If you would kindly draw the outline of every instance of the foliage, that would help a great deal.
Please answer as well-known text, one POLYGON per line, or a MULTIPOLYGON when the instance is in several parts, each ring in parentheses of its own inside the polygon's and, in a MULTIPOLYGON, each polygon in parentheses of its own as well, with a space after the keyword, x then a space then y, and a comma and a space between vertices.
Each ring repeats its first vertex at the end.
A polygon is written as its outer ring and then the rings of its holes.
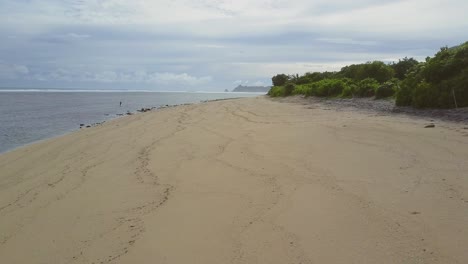
POLYGON ((397 105, 406 105, 421 108, 431 107, 438 108, 464 107, 468 106, 468 42, 453 48, 444 47, 432 58, 427 58, 425 63, 421 63, 411 69, 402 83, 401 90, 397 91, 396 102, 397 105))
POLYGON ((326 97, 330 97, 337 96, 341 94, 346 85, 341 79, 324 79, 316 83, 315 91, 312 92, 314 92, 316 96, 326 97))
POLYGON ((295 85, 295 88, 293 92, 291 92, 295 95, 305 95, 309 94, 311 88, 309 84, 304 84, 300 85, 295 85))
POLYGON ((311 72, 307 73, 302 76, 298 77, 295 83, 296 84, 298 85, 311 83, 320 81, 324 79, 330 79, 335 77, 336 73, 332 72, 316 72, 310 73, 311 72))
POLYGON ((400 79, 398 80, 403 80, 408 72, 419 63, 418 61, 412 58, 408 58, 406 57, 398 61, 398 63, 394 63, 390 65, 393 69, 395 73, 395 78, 400 79))
POLYGON ((414 87, 416 87, 423 79, 421 73, 420 73, 424 67, 424 63, 423 63, 416 66, 410 70, 407 74, 405 79, 401 82, 400 89, 397 90, 396 95, 396 105, 399 106, 408 106, 412 105, 413 99, 413 93, 414 87))
POLYGON ((280 97, 285 96, 285 90, 283 86, 272 86, 267 94, 268 95, 272 97, 280 97))
POLYGON ((363 80, 368 78, 372 78, 381 83, 390 80, 395 75, 394 71, 392 67, 380 61, 372 61, 374 62, 369 62, 362 64, 355 64, 348 66, 342 68, 339 74, 344 77, 356 80, 363 80))
POLYGON ((356 89, 356 85, 352 84, 351 85, 347 85, 343 90, 341 94, 341 97, 346 98, 353 97, 355 89, 356 89))
POLYGON ((371 78, 367 78, 358 82, 356 88, 354 92, 354 96, 361 97, 370 97, 375 95, 375 92, 379 86, 379 84, 375 79, 371 78))
POLYGON ((317 72, 307 73, 301 76, 281 74, 275 75, 272 79, 274 85, 269 92, 269 96, 285 96, 299 94, 307 96, 332 97, 371 97, 375 95, 375 99, 395 97, 396 105, 401 106, 448 108, 455 107, 468 107, 468 42, 458 46, 450 48, 444 47, 432 58, 427 57, 425 62, 419 62, 412 58, 405 57, 397 62, 388 65, 380 61, 376 61, 359 64, 355 64, 344 67, 338 72, 317 72))
POLYGON ((287 83, 284 87, 284 95, 287 96, 292 95, 293 92, 295 88, 295 85, 292 83, 287 83))
POLYGON ((289 80, 289 76, 284 74, 280 74, 273 76, 272 79, 273 86, 281 86, 285 85, 288 80, 289 80))
POLYGON ((387 82, 386 82, 378 87, 375 91, 375 98, 378 99, 386 98, 394 96, 395 93, 398 88, 398 81, 397 79, 393 79, 387 82))
POLYGON ((414 88, 414 89, 412 97, 412 104, 416 107, 420 108, 427 107, 431 105, 437 105, 437 101, 439 93, 435 86, 431 84, 424 81, 420 83, 414 88))

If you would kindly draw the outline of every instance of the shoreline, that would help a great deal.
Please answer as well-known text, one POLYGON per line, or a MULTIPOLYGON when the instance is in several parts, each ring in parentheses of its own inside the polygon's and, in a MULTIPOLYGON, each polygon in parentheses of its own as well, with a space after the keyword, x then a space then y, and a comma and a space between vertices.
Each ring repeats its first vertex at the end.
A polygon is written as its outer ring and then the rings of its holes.
MULTIPOLYGON (((429 119, 429 122, 434 122, 434 119, 443 122, 450 122, 467 125, 464 129, 468 129, 468 113, 468 108, 452 109, 417 109, 410 107, 397 107, 392 103, 388 103, 392 100, 377 100, 369 98, 336 99, 313 97, 293 96, 285 98, 271 98, 266 95, 257 95, 264 96, 272 100, 281 102, 302 104, 306 103, 312 106, 317 104, 321 107, 330 107, 336 110, 344 111, 348 110, 361 112, 365 111, 385 114, 385 115, 404 116, 412 117, 418 119, 429 119)), ((70 134, 80 130, 98 126, 110 121, 127 116, 142 113, 159 110, 164 108, 181 106, 220 101, 240 99, 244 97, 237 97, 233 98, 226 98, 207 100, 194 103, 187 103, 138 109, 135 112, 119 113, 114 116, 107 115, 110 118, 97 123, 81 124, 77 124, 78 128, 46 138, 37 140, 17 147, 0 152, 0 155, 13 151, 20 148, 70 134)))
POLYGON ((456 123, 436 124, 435 128, 423 128, 428 120, 395 115, 378 115, 369 112, 343 111, 324 105, 276 101, 263 96, 177 106, 115 119, 95 127, 84 129, 8 152, 0 155, 0 262, 13 263, 307 263, 383 263, 435 263, 465 263, 468 258, 464 245, 468 244, 468 230, 466 226, 468 199, 468 165, 468 132, 456 123))
POLYGON ((190 105, 222 100, 230 100, 239 99, 243 97, 235 97, 233 98, 228 98, 208 100, 204 100, 199 102, 191 103, 186 103, 171 105, 168 104, 160 106, 156 106, 145 108, 138 109, 134 112, 128 111, 125 113, 118 113, 111 115, 110 114, 104 115, 108 118, 100 122, 94 123, 87 123, 77 124, 77 128, 72 129, 58 134, 52 135, 52 136, 30 142, 10 149, 6 149, 5 151, 0 151, 0 155, 2 155, 18 149, 24 147, 45 141, 49 140, 68 135, 69 134, 74 133, 83 129, 88 129, 94 127, 99 126, 107 122, 128 116, 139 114, 147 112, 152 112, 163 109, 172 107, 176 107, 186 105, 190 105))

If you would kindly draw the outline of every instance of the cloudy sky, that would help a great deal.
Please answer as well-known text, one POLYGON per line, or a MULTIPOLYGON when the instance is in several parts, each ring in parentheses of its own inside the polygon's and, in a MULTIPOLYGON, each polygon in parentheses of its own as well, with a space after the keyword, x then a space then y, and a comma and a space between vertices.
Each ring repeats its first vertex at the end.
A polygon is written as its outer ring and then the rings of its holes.
POLYGON ((271 85, 270 77, 277 73, 302 73, 312 71, 338 70, 344 65, 372 60, 395 61, 406 56, 421 60, 432 55, 442 46, 453 46, 468 40, 468 1, 464 0, 371 0, 199 0, 0 0, 0 87, 24 87, 180 90, 218 90, 231 89, 239 84, 271 85))

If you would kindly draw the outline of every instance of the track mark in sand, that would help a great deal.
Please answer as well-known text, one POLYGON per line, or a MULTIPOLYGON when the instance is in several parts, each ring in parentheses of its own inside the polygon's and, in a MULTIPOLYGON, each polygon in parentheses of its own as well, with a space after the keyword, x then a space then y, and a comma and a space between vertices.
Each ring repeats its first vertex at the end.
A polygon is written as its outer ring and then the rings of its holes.
POLYGON ((152 146, 147 146, 149 147, 145 147, 138 153, 137 162, 139 163, 136 168, 135 173, 137 179, 141 184, 149 183, 153 185, 157 185, 158 184, 157 177, 148 167, 149 163, 149 155, 152 146))
POLYGON ((177 133, 186 129, 185 124, 185 120, 190 116, 183 111, 177 119, 178 126, 169 134, 158 139, 154 139, 152 143, 144 147, 137 153, 136 164, 134 174, 139 184, 147 185, 147 191, 155 195, 147 201, 130 208, 125 211, 130 217, 123 217, 118 220, 118 225, 103 236, 112 235, 111 233, 128 226, 126 231, 127 235, 125 235, 126 239, 119 243, 119 248, 107 257, 99 259, 97 263, 113 263, 123 256, 137 243, 138 239, 145 230, 144 223, 142 217, 155 211, 166 203, 169 199, 171 193, 175 188, 173 185, 160 183, 158 175, 150 169, 151 152, 163 141, 172 137, 177 133))
POLYGON ((145 230, 145 226, 143 220, 143 216, 155 211, 167 202, 174 187, 170 185, 160 184, 157 176, 149 167, 150 158, 149 157, 153 144, 144 148, 138 152, 135 174, 139 184, 143 184, 147 186, 146 192, 152 192, 156 195, 151 199, 143 203, 137 204, 130 208, 123 211, 117 212, 120 217, 116 217, 110 228, 85 241, 83 245, 78 249, 76 254, 69 259, 70 262, 89 263, 114 263, 120 258, 129 252, 129 251, 136 243, 138 239, 145 230), (117 245, 104 256, 91 260, 86 258, 84 252, 95 244, 107 240, 111 241, 116 240, 117 245))
MULTIPOLYGON (((37 209, 42 209, 46 208, 54 202, 59 201, 66 197, 69 193, 79 188, 86 181, 87 175, 89 170, 104 162, 102 161, 88 166, 81 170, 81 176, 78 183, 77 183, 67 190, 55 196, 55 199, 50 199, 46 200, 43 204, 37 206, 37 209)), ((5 235, 0 241, 0 245, 7 243, 11 238, 15 237, 17 233, 21 231, 24 226, 33 221, 36 215, 35 214, 24 218, 26 220, 16 223, 15 229, 7 230, 11 233, 5 235)), ((19 198, 25 200, 24 196, 30 193, 32 197, 27 200, 28 204, 30 204, 41 194, 41 189, 46 188, 50 188, 47 183, 43 183, 39 185, 30 189, 19 198)), ((65 172, 71 168, 67 167, 68 168, 63 170, 64 174, 56 180, 57 184, 62 181, 67 174, 65 172)), ((17 205, 18 209, 22 207, 22 205, 17 205)), ((38 212, 39 210, 35 210, 38 212)))
MULTIPOLYGON (((272 124, 272 122, 259 121, 251 119, 246 116, 239 113, 238 114, 236 110, 231 110, 226 108, 226 111, 230 114, 236 117, 240 118, 249 123, 262 124, 272 124)), ((237 111, 241 112, 243 111, 239 110, 237 111)))
MULTIPOLYGON (((264 254, 276 246, 284 250, 284 256, 292 263, 311 263, 311 261, 303 250, 299 239, 295 235, 276 223, 275 222, 277 215, 278 207, 282 204, 282 200, 287 198, 291 193, 284 189, 278 181, 279 175, 273 175, 237 164, 234 164, 219 157, 214 157, 213 160, 225 166, 235 170, 244 175, 256 178, 264 183, 264 195, 261 201, 254 201, 247 195, 241 195, 247 202, 245 212, 251 212, 246 215, 242 215, 236 216, 233 220, 234 225, 238 227, 237 235, 233 236, 233 255, 229 263, 254 263, 258 261, 258 256, 260 253, 264 254), (252 243, 251 237, 255 235, 258 230, 268 230, 268 233, 277 239, 273 241, 265 240, 252 243)), ((244 151, 250 152, 256 159, 261 159, 264 157, 257 155, 247 147, 244 151)))
POLYGON ((48 186, 53 188, 54 187, 65 179, 66 175, 70 173, 71 172, 70 167, 69 165, 65 165, 65 167, 62 171, 59 178, 55 180, 51 181, 47 184, 48 186))

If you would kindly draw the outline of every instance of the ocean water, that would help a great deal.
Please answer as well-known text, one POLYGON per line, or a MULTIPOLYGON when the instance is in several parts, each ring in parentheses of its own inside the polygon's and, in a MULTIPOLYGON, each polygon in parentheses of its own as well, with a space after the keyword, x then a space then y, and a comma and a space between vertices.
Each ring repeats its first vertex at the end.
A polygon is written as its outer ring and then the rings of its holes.
POLYGON ((260 94, 250 93, 194 93, 172 92, 83 92, 5 91, 0 91, 0 153, 37 141, 64 134, 79 129, 80 124, 92 124, 118 117, 118 114, 124 114, 128 111, 134 112, 138 109, 199 102, 207 100, 256 96, 260 94))

